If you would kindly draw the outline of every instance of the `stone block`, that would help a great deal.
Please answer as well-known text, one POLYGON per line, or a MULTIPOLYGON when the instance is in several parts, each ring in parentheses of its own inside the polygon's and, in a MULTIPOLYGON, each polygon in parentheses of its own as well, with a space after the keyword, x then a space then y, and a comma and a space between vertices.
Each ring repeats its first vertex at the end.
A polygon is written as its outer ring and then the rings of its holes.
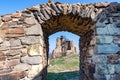
POLYGON ((32 65, 32 67, 28 74, 29 79, 30 78, 33 78, 39 76, 40 75, 43 68, 43 65, 41 64, 39 65, 32 65))
POLYGON ((30 56, 24 56, 26 57, 21 57, 21 62, 23 63, 27 63, 32 65, 36 65, 42 63, 42 57, 40 56, 28 57, 30 56))
POLYGON ((118 47, 118 46, 114 44, 110 44, 110 45, 105 44, 103 45, 97 45, 97 53, 102 53, 113 54, 117 53, 120 49, 120 47, 118 47))
POLYGON ((120 28, 117 28, 115 24, 108 24, 108 26, 107 24, 105 28, 96 28, 96 34, 98 35, 102 35, 100 34, 105 35, 120 35, 120 28))
POLYGON ((35 18, 33 17, 29 17, 31 18, 25 18, 24 22, 30 25, 32 25, 36 23, 35 18))
POLYGON ((39 36, 28 36, 24 37, 21 37, 20 39, 23 45, 24 44, 33 44, 40 43, 40 41, 41 37, 39 36))
POLYGON ((24 48, 22 49, 21 50, 21 54, 22 52, 21 56, 26 56, 27 54, 27 50, 28 49, 24 48))
POLYGON ((8 66, 11 67, 9 66, 14 66, 20 64, 20 59, 12 59, 14 60, 9 60, 7 63, 8 66))
POLYGON ((6 15, 2 17, 2 19, 4 22, 8 22, 8 21, 12 20, 11 15, 6 15))
POLYGON ((25 29, 26 33, 26 35, 43 35, 42 29, 40 24, 35 24, 37 25, 34 25, 30 27, 25 29))
POLYGON ((25 32, 23 28, 16 28, 14 29, 9 29, 8 33, 6 34, 24 34, 25 32))
POLYGON ((110 60, 116 60, 120 58, 120 56, 118 55, 114 55, 116 54, 112 55, 108 55, 107 58, 110 60))
POLYGON ((118 75, 116 74, 112 74, 114 75, 105 75, 106 79, 107 80, 119 80, 118 75))
POLYGON ((27 52, 29 56, 40 56, 41 55, 42 57, 43 53, 43 46, 40 45, 40 44, 37 44, 29 46, 27 52))
POLYGON ((32 67, 30 65, 22 63, 23 64, 19 64, 13 67, 13 71, 25 71, 30 69, 32 67))
POLYGON ((120 36, 114 36, 113 39, 113 43, 118 44, 120 44, 120 36))
POLYGON ((20 46, 21 45, 21 41, 18 39, 11 39, 10 41, 10 45, 11 47, 20 46))
POLYGON ((4 38, 0 37, 0 44, 4 42, 4 38))
POLYGON ((113 74, 115 73, 115 70, 114 65, 110 64, 98 64, 97 63, 96 68, 97 73, 102 75, 113 74))
POLYGON ((10 47, 10 41, 5 41, 1 44, 0 45, 2 47, 10 47))
POLYGON ((97 43, 100 44, 102 44, 109 43, 107 44, 112 43, 113 39, 113 36, 109 36, 106 35, 102 36, 96 36, 97 43))
POLYGON ((92 56, 92 58, 93 63, 96 63, 94 64, 98 63, 101 64, 99 63, 103 64, 101 63, 107 63, 107 56, 105 55, 96 55, 92 56))
POLYGON ((21 13, 15 13, 10 16, 13 18, 20 18, 21 17, 21 13))
POLYGON ((95 25, 97 27, 104 28, 106 25, 105 24, 98 21, 95 25))
POLYGON ((0 52, 0 56, 5 56, 5 53, 1 51, 0 52))
POLYGON ((6 56, 0 56, 0 61, 4 61, 8 58, 6 56))
POLYGON ((120 64, 116 64, 115 67, 115 73, 120 74, 120 64))
POLYGON ((15 56, 20 54, 21 53, 20 50, 11 50, 5 54, 8 56, 15 56))

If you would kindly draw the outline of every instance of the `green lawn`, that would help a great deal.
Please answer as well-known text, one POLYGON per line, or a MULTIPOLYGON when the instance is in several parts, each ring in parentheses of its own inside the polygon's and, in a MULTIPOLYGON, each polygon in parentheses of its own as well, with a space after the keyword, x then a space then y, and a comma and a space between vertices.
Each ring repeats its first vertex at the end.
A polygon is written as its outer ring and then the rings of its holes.
POLYGON ((53 59, 49 60, 50 63, 48 69, 48 73, 47 80, 68 80, 72 78, 75 78, 79 76, 79 71, 78 73, 79 69, 79 55, 68 55, 70 56, 60 57, 62 58, 53 59))

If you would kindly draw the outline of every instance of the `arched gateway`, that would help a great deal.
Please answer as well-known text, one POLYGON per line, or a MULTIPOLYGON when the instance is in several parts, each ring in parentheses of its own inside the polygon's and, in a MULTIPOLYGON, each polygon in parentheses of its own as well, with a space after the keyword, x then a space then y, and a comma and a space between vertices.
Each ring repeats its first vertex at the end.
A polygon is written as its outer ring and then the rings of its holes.
POLYGON ((15 13, 5 15, 0 18, 0 80, 45 80, 46 78, 47 71, 48 51, 48 37, 56 32, 61 31, 68 31, 78 35, 81 37, 80 40, 79 47, 80 45, 80 79, 78 80, 119 80, 120 78, 120 68, 119 70, 120 64, 120 10, 120 3, 105 3, 83 4, 71 4, 63 3, 56 2, 58 3, 48 3, 35 6, 33 6, 22 11, 19 11, 15 13))

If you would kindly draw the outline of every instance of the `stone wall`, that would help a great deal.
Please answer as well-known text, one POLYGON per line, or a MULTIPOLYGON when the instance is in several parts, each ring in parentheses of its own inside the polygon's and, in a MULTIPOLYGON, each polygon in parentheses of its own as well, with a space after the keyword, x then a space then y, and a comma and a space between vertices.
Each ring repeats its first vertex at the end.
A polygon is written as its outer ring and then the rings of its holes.
POLYGON ((119 80, 120 76, 120 69, 119 71, 120 63, 120 4, 118 3, 105 3, 83 4, 70 4, 66 3, 62 4, 58 2, 56 3, 48 3, 35 6, 33 6, 22 11, 18 11, 15 13, 1 16, 0 21, 0 80, 44 80, 46 79, 48 55, 48 37, 56 32, 61 31, 68 31, 78 35, 81 37, 80 42, 80 64, 81 62, 80 69, 80 80, 119 80))
POLYGON ((57 58, 65 56, 72 54, 75 54, 73 55, 78 54, 77 51, 77 49, 73 41, 71 40, 66 39, 64 36, 60 36, 62 37, 57 37, 56 42, 56 46, 52 53, 51 57, 53 58, 57 58))

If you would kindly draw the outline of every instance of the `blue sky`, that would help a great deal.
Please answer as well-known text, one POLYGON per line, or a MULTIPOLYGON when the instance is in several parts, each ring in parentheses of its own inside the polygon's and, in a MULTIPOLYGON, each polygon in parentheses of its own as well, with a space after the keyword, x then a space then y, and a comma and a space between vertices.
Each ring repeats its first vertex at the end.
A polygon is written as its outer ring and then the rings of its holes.
MULTIPOLYGON (((45 3, 49 0, 0 0, 0 15, 8 14, 13 13, 19 10, 22 10, 31 6, 45 3)), ((79 43, 78 39, 79 41, 79 36, 66 32, 59 32, 55 34, 54 34, 49 37, 50 49, 50 53, 55 46, 56 38, 62 35, 65 35, 68 39, 73 40, 76 45, 78 46, 78 41, 79 43)), ((55 2, 60 1, 58 2, 65 3, 87 3, 102 2, 120 2, 120 0, 52 0, 55 2)))

